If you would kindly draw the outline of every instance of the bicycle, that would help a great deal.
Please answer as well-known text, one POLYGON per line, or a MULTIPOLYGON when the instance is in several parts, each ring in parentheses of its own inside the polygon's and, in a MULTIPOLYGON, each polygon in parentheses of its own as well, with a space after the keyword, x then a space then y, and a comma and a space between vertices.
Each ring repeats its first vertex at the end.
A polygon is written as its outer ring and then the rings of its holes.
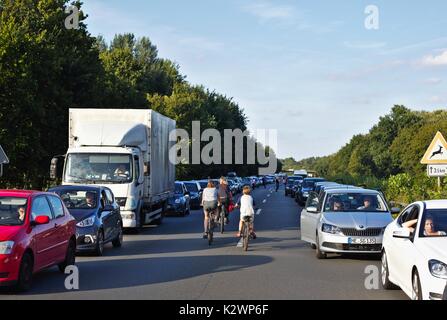
POLYGON ((248 245, 249 241, 252 236, 250 230, 250 226, 252 222, 252 217, 250 216, 246 216, 242 218, 244 222, 242 226, 241 235, 243 243, 243 250, 246 251, 248 250, 248 245))

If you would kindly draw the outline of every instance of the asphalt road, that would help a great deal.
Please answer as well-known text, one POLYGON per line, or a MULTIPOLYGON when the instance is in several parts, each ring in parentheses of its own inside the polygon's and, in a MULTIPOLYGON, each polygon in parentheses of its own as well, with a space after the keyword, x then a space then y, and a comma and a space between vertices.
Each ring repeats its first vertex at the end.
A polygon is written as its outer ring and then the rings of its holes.
POLYGON ((182 299, 191 300, 198 299, 247 300, 260 299, 277 300, 300 299, 345 299, 349 300, 378 299, 408 299, 401 291, 386 291, 382 289, 366 290, 365 285, 365 268, 371 265, 379 267, 381 262, 368 256, 331 257, 325 260, 317 260, 311 247, 300 240, 299 225, 299 215, 301 208, 289 197, 285 198, 283 189, 276 193, 269 185, 267 190, 258 187, 253 194, 261 213, 254 218, 258 238, 250 243, 249 251, 245 252, 236 246, 238 241, 236 237, 238 212, 234 212, 225 234, 215 234, 215 242, 211 247, 201 238, 203 230, 203 212, 195 210, 187 217, 166 217, 160 227, 147 227, 139 235, 125 235, 123 247, 116 249, 107 244, 104 257, 77 257, 80 279, 79 290, 67 291, 64 285, 66 275, 59 273, 56 267, 35 275, 32 290, 25 294, 0 293, 0 299, 182 299))

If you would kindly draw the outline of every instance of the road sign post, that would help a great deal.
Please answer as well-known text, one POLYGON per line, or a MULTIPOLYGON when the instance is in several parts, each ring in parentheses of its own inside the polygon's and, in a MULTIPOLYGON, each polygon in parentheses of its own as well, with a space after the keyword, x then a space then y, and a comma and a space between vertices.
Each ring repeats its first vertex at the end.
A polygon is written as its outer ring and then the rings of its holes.
POLYGON ((9 159, 0 144, 0 178, 3 174, 3 165, 9 163, 9 159))

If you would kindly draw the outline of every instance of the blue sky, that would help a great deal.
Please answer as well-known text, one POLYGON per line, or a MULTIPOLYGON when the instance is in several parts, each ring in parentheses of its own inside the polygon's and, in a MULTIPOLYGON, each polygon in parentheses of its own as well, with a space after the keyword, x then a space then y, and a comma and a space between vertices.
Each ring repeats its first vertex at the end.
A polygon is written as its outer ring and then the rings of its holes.
POLYGON ((354 134, 365 133, 397 103, 418 110, 431 110, 443 108, 447 105, 447 17, 447 2, 440 0, 415 3, 401 0, 385 1, 340 0, 336 1, 208 0, 150 0, 85 0, 83 9, 89 16, 86 22, 92 35, 102 34, 109 42, 116 33, 133 32, 137 37, 148 36, 159 49, 159 56, 176 61, 189 82, 202 85, 233 98, 244 110, 249 119, 249 129, 278 129, 277 153, 281 157, 292 156, 297 159, 331 154, 347 143, 354 134), (367 5, 376 5, 380 10, 379 30, 367 30, 364 25, 367 5))

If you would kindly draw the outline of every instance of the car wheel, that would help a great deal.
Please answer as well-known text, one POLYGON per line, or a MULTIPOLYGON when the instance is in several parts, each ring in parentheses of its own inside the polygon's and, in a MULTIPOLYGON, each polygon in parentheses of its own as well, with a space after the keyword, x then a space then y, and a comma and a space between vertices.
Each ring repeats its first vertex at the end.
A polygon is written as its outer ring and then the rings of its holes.
POLYGON ((120 227, 118 236, 112 241, 112 243, 113 247, 118 248, 116 247, 121 247, 123 242, 123 230, 121 224, 120 227))
POLYGON ((315 250, 317 248, 315 244, 312 243, 311 246, 311 248, 315 250))
POLYGON ((412 281, 412 300, 421 300, 423 299, 422 295, 422 291, 421 287, 420 278, 417 270, 415 270, 413 274, 412 281))
POLYGON ((386 251, 383 251, 381 259, 381 279, 382 285, 385 290, 392 290, 397 288, 397 286, 392 283, 389 279, 389 268, 388 264, 386 251))
POLYGON ((325 259, 327 256, 328 255, 320 250, 319 239, 318 235, 317 233, 316 240, 316 247, 315 245, 316 255, 317 259, 325 259))
POLYGON ((71 265, 75 265, 76 245, 74 241, 70 241, 69 245, 67 249, 65 260, 62 263, 58 264, 59 271, 63 273, 65 272, 66 267, 71 265))
POLYGON ((18 292, 25 292, 30 290, 32 282, 33 266, 33 259, 30 253, 25 253, 22 258, 21 265, 20 263, 19 275, 17 283, 15 289, 18 292))
POLYGON ((104 235, 102 230, 99 230, 97 235, 97 239, 96 246, 94 252, 96 256, 101 256, 103 255, 104 247, 104 235))

